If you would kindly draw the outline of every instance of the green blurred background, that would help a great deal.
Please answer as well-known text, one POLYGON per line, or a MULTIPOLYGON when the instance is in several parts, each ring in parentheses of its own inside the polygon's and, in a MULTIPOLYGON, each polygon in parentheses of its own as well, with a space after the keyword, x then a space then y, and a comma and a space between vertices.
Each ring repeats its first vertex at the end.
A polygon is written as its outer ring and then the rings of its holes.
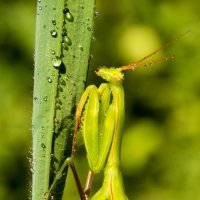
MULTIPOLYGON (((95 19, 95 30, 92 48, 93 57, 89 72, 88 84, 94 83, 99 84, 101 80, 94 75, 95 68, 100 65, 113 66, 120 66, 141 58, 162 45, 177 35, 191 29, 191 32, 163 51, 158 53, 154 58, 158 58, 174 54, 176 59, 158 64, 151 67, 143 68, 125 73, 126 113, 126 120, 122 148, 122 169, 126 190, 130 199, 141 200, 200 200, 200 60, 199 50, 200 46, 200 2, 193 0, 134 0, 113 1, 97 0, 97 11, 95 19)), ((0 117, 0 199, 12 200, 17 199, 27 199, 30 195, 30 189, 31 173, 29 169, 27 156, 30 156, 31 146, 31 123, 33 76, 34 35, 35 29, 36 1, 12 0, 0 1, 0 117)), ((77 149, 77 163, 82 182, 86 176, 87 167, 85 156, 81 154, 83 146, 77 149)), ((71 199, 78 199, 73 179, 70 173, 66 194, 71 194, 71 199)), ((98 187, 101 183, 102 173, 94 181, 98 187)))

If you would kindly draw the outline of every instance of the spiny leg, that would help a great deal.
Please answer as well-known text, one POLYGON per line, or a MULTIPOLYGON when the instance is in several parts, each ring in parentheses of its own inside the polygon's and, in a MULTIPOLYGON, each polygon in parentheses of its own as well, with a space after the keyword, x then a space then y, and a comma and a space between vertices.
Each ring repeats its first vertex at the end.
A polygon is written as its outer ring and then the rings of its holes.
POLYGON ((66 159, 57 173, 55 178, 54 179, 54 180, 48 191, 48 192, 45 193, 43 198, 41 199, 44 200, 48 200, 51 195, 51 194, 60 178, 61 178, 64 170, 67 166, 71 166, 70 167, 72 170, 75 180, 79 193, 81 200, 85 200, 84 192, 77 174, 77 172, 74 165, 72 161, 72 158, 70 157, 66 159))
MULTIPOLYGON (((91 92, 97 89, 96 86, 92 85, 88 87, 87 87, 81 98, 79 103, 78 104, 76 112, 75 123, 75 127, 73 139, 72 146, 72 159, 74 156, 75 151, 75 147, 76 139, 77 135, 81 120, 82 114, 83 114, 83 110, 87 101, 90 96, 91 92)), ((73 174, 75 178, 79 192, 80 196, 81 194, 81 199, 85 199, 87 200, 89 198, 89 194, 91 189, 92 183, 92 179, 93 173, 90 171, 89 171, 84 192, 83 191, 83 190, 74 165, 72 165, 71 169, 72 167, 73 174)))
POLYGON ((92 90, 97 87, 93 85, 89 86, 88 86, 82 96, 79 102, 76 110, 75 123, 75 128, 73 137, 72 146, 72 159, 74 156, 75 151, 75 147, 76 139, 77 135, 81 120, 81 116, 82 116, 83 109, 92 90))
POLYGON ((88 173, 85 186, 84 191, 85 196, 86 200, 90 199, 89 198, 90 193, 92 185, 93 179, 93 173, 90 169, 88 172, 88 173))
POLYGON ((87 200, 85 193, 83 190, 82 186, 80 182, 80 180, 78 176, 77 171, 73 163, 71 163, 70 166, 72 170, 75 180, 79 194, 79 195, 81 199, 82 200, 87 200))

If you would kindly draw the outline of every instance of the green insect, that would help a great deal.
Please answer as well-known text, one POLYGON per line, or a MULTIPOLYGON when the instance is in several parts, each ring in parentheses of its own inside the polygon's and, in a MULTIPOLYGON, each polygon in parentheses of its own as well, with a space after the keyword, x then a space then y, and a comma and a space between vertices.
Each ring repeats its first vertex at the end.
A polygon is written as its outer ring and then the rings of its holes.
POLYGON ((157 52, 158 50, 140 60, 129 65, 116 68, 110 67, 112 68, 101 67, 96 70, 96 74, 109 83, 102 83, 98 88, 94 85, 88 86, 82 96, 77 108, 76 115, 76 122, 73 147, 72 152, 72 157, 73 157, 77 132, 79 128, 83 136, 84 144, 86 149, 89 166, 90 169, 84 194, 86 200, 87 199, 90 191, 92 176, 98 173, 102 170, 104 170, 104 177, 103 184, 99 191, 90 199, 95 200, 124 200, 128 199, 125 193, 124 188, 123 181, 120 169, 120 159, 121 141, 124 123, 125 108, 124 99, 124 90, 122 85, 124 78, 123 70, 134 69, 140 66, 146 66, 154 63, 173 58, 172 55, 159 60, 155 60, 145 63, 140 63, 144 60, 157 52))
POLYGON ((45 194, 43 199, 48 199, 52 190, 62 175, 62 173, 66 165, 70 165, 75 178, 80 197, 83 200, 87 200, 89 197, 92 181, 93 174, 97 174, 102 170, 104 170, 104 177, 102 186, 95 195, 90 198, 93 200, 124 200, 128 199, 124 189, 123 181, 120 169, 120 157, 121 141, 124 123, 124 111, 125 107, 124 100, 124 90, 122 85, 124 78, 123 71, 149 65, 173 58, 173 56, 170 56, 144 63, 145 60, 168 46, 186 33, 184 33, 157 50, 146 56, 138 61, 128 65, 117 68, 111 67, 112 68, 101 67, 96 70, 96 74, 105 80, 108 83, 102 83, 98 88, 94 85, 88 86, 84 92, 77 107, 75 120, 76 120, 73 142, 72 149, 72 157, 67 159, 62 166, 48 192, 45 194), (73 160, 75 149, 76 136, 79 130, 82 134, 87 155, 87 159, 89 164, 89 171, 84 192, 81 186, 75 167, 73 164, 73 160))

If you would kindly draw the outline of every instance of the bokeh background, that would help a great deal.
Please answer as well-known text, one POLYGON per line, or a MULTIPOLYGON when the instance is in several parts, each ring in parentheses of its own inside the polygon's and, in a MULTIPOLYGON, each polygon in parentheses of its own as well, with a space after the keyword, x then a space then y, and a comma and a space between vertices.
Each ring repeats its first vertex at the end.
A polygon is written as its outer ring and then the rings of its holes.
MULTIPOLYGON (((191 31, 168 48, 158 53, 154 58, 159 58, 174 54, 176 59, 125 73, 125 80, 124 84, 126 96, 126 120, 122 146, 122 170, 127 194, 130 199, 141 200, 200 200, 200 55, 199 51, 200 47, 200 2, 193 0, 143 0, 137 1, 131 0, 115 1, 97 0, 97 11, 95 19, 95 30, 92 47, 92 60, 89 72, 88 84, 94 83, 99 84, 101 80, 94 75, 94 71, 97 66, 120 66, 141 58, 183 32, 191 31)), ((31 125, 33 74, 34 37, 35 31, 36 1, 12 0, 0 1, 0 137, 0 199, 15 200, 27 199, 30 195, 31 172, 29 171, 28 160, 31 143, 31 125)), ((77 149, 77 163, 80 176, 83 183, 86 176, 87 167, 85 156, 81 154, 83 146, 77 149)), ((71 195, 71 199, 78 199, 73 179, 70 174, 66 191, 66 195, 71 195)), ((94 179, 96 188, 101 184, 102 173, 94 179)))

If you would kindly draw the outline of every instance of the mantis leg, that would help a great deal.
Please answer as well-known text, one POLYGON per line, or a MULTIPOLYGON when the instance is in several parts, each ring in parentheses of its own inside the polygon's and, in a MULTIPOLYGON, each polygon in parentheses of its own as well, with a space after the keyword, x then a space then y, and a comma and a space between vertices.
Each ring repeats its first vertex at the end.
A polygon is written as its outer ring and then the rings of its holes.
POLYGON ((48 200, 51 195, 51 194, 55 187, 59 179, 62 177, 63 171, 67 166, 71 166, 70 167, 74 176, 78 191, 79 191, 80 199, 82 200, 86 200, 84 192, 79 179, 78 176, 76 169, 74 165, 71 157, 69 158, 67 158, 64 162, 56 175, 56 176, 53 182, 48 191, 48 192, 45 193, 43 199, 41 200, 48 200))
POLYGON ((77 108, 76 115, 76 120, 74 136, 73 140, 72 153, 73 158, 74 153, 76 137, 79 127, 82 133, 85 146, 90 170, 94 173, 99 173, 104 167, 105 162, 110 148, 113 136, 114 124, 113 116, 114 114, 114 106, 110 103, 111 95, 111 91, 109 85, 104 83, 97 90, 96 86, 92 85, 86 88, 86 89, 82 96, 77 108), (81 121, 81 126, 80 124, 81 121))
POLYGON ((83 111, 84 108, 89 96, 90 96, 91 93, 97 89, 96 86, 92 85, 90 86, 88 86, 82 96, 76 110, 75 123, 75 127, 73 139, 72 148, 72 158, 73 158, 75 150, 75 144, 78 131, 80 124, 83 111))
POLYGON ((104 171, 104 178, 102 187, 99 190, 91 199, 94 200, 106 200, 104 199, 113 200, 126 200, 128 199, 125 193, 124 188, 122 176, 120 170, 120 154, 121 140, 123 128, 124 120, 124 91, 122 85, 110 84, 111 92, 112 90, 114 111, 114 116, 111 120, 115 121, 114 133, 112 142, 107 161, 104 171))
POLYGON ((89 199, 89 195, 91 190, 93 178, 93 172, 89 170, 86 182, 84 192, 86 199, 86 200, 89 199))
POLYGON ((112 97, 111 92, 109 85, 104 83, 97 89, 96 86, 92 85, 87 88, 83 94, 77 108, 76 115, 75 129, 73 141, 72 152, 73 157, 74 153, 76 137, 79 127, 82 133, 87 154, 88 161, 90 170, 87 179, 85 189, 85 195, 87 199, 91 189, 93 173, 97 173, 103 169, 106 161, 111 144, 113 136, 114 128, 114 120, 112 120, 114 116, 114 108, 111 102, 112 97))

